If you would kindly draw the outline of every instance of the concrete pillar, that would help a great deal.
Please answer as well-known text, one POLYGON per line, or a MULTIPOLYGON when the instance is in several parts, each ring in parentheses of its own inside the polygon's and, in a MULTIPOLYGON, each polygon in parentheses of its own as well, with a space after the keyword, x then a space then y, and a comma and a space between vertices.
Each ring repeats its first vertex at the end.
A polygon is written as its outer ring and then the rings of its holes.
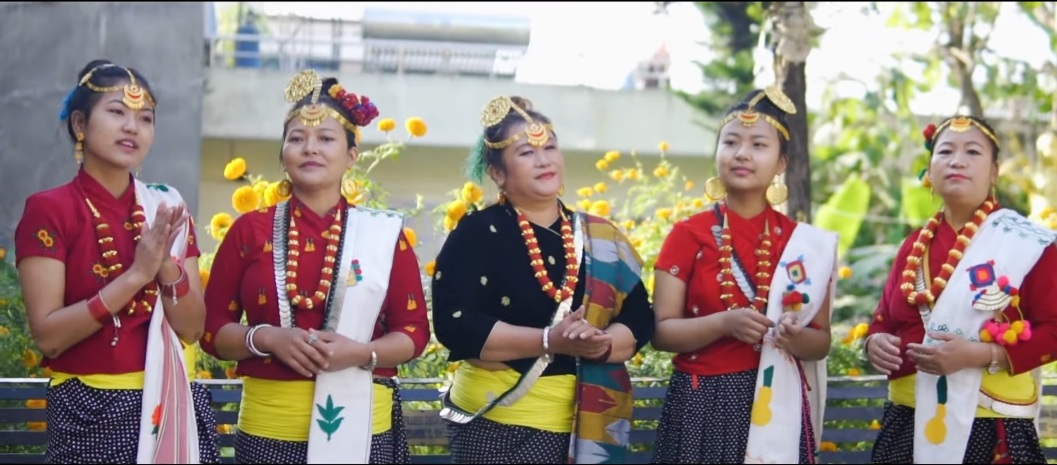
POLYGON ((75 85, 78 71, 92 59, 102 58, 137 69, 147 77, 158 100, 155 140, 142 168, 140 180, 172 184, 182 193, 193 213, 197 213, 199 187, 202 105, 205 88, 204 4, 200 2, 141 3, 135 2, 15 2, 0 4, 0 42, 4 51, 0 55, 0 222, 0 247, 13 248, 14 229, 22 215, 25 199, 32 193, 67 183, 79 169, 73 159, 72 145, 58 116, 64 95, 75 85))

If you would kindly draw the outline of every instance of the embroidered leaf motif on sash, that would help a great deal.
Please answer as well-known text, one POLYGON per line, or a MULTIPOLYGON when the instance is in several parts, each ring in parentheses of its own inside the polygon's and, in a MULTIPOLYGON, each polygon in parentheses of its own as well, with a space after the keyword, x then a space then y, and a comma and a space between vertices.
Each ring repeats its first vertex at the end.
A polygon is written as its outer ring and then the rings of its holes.
POLYGON ((327 434, 327 441, 331 439, 332 434, 338 430, 343 420, 343 417, 339 417, 340 413, 345 407, 341 406, 335 406, 331 395, 328 395, 325 407, 318 404, 316 406, 322 418, 316 420, 323 432, 327 434))

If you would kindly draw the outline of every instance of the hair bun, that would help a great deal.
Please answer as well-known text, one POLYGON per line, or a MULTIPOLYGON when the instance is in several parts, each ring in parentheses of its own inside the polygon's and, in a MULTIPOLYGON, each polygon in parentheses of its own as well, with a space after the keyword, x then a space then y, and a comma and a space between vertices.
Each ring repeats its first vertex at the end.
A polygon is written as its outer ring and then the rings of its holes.
POLYGON ((511 96, 510 99, 516 106, 526 111, 531 111, 533 107, 531 101, 525 98, 517 96, 511 96))
POLYGON ((106 65, 114 65, 114 63, 109 60, 103 59, 94 59, 87 64, 78 72, 77 77, 77 81, 79 82, 90 72, 99 67, 106 65))

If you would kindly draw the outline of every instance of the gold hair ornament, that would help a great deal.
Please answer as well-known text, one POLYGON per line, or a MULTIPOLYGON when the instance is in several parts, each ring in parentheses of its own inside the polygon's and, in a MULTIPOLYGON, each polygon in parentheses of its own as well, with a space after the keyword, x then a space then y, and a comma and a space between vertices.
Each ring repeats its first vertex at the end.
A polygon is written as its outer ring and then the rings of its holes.
POLYGON ((357 133, 356 126, 334 109, 324 104, 318 102, 322 91, 322 80, 314 70, 303 70, 293 77, 287 85, 284 92, 285 100, 290 103, 296 103, 311 95, 311 100, 300 108, 288 112, 283 124, 290 122, 295 117, 299 117, 302 124, 308 127, 314 127, 319 125, 329 116, 333 118, 346 129, 351 132, 357 133))
POLYGON ((769 99, 776 107, 787 114, 793 115, 797 113, 796 108, 792 101, 777 87, 772 85, 765 88, 749 101, 746 109, 733 112, 725 117, 721 125, 725 125, 736 118, 746 127, 753 127, 761 118, 779 130, 777 131, 787 140, 791 139, 788 130, 776 119, 766 114, 757 111, 753 108, 765 97, 769 99))
POLYGON ((155 102, 151 95, 136 83, 135 75, 129 69, 112 64, 104 64, 94 68, 85 75, 81 80, 79 84, 84 86, 97 93, 104 93, 122 90, 123 94, 122 103, 132 110, 139 110, 143 108, 145 103, 149 102, 152 108, 156 106, 155 102), (128 84, 103 87, 97 86, 89 81, 96 71, 110 67, 119 67, 128 74, 129 80, 128 84))
MULTIPOLYGON (((528 124, 524 132, 529 144, 536 147, 540 147, 547 143, 550 137, 550 133, 553 129, 552 125, 535 121, 527 112, 506 96, 500 96, 492 99, 484 107, 481 117, 481 124, 486 128, 492 127, 500 123, 512 110, 518 113, 528 124)), ((516 133, 506 139, 498 142, 484 140, 484 144, 489 148, 501 150, 512 145, 523 137, 521 133, 516 133)))
POLYGON ((932 144, 937 136, 941 133, 944 128, 949 126, 949 130, 960 133, 968 131, 972 126, 976 126, 982 133, 993 141, 996 146, 1000 146, 998 140, 995 134, 985 126, 973 119, 966 116, 957 116, 949 119, 940 124, 936 129, 932 136, 932 144))

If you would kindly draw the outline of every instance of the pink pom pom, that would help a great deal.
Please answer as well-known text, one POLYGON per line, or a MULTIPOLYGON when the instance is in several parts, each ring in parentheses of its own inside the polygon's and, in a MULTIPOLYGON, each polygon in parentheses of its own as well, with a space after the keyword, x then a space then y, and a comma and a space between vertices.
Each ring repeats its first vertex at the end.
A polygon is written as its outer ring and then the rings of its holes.
POLYGON ((1009 279, 1005 276, 1000 276, 997 281, 997 283, 1000 288, 1005 288, 1009 283, 1009 279))
POLYGON ((1028 341, 1031 337, 1032 333, 1030 328, 1026 326, 1025 326, 1024 330, 1018 335, 1019 340, 1024 341, 1028 341))

